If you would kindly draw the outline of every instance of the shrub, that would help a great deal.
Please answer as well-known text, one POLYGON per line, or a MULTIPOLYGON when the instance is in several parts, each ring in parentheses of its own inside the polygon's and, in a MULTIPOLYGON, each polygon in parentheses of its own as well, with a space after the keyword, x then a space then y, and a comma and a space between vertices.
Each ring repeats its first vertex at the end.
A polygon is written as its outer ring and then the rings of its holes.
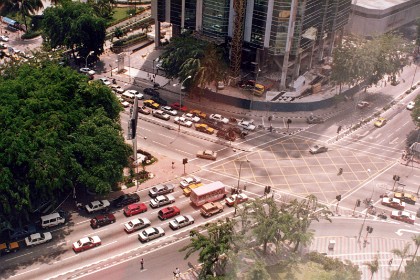
POLYGON ((23 34, 21 37, 23 39, 31 39, 39 36, 43 33, 40 31, 28 31, 28 32, 23 34))

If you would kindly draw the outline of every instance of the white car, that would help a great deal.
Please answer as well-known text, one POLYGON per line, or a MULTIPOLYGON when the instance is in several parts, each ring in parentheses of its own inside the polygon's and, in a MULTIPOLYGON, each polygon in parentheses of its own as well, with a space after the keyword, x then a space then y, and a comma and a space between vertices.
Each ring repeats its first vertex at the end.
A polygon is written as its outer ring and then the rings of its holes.
POLYGON ((194 220, 192 216, 188 215, 183 215, 185 216, 179 216, 177 217, 169 223, 169 226, 174 230, 190 225, 194 223, 194 220))
POLYGON ((193 184, 196 184, 201 182, 201 178, 200 178, 196 176, 193 176, 184 178, 183 179, 180 183, 180 187, 183 188, 185 188, 193 184))
POLYGON ((208 117, 211 119, 216 121, 221 122, 226 124, 230 122, 229 121, 228 119, 224 117, 219 114, 212 114, 208 117))
POLYGON ((95 71, 90 69, 91 68, 81 68, 78 70, 82 73, 88 74, 89 75, 93 75, 97 73, 95 71))
POLYGON ((242 120, 238 123, 238 127, 239 126, 247 130, 251 131, 255 130, 256 126, 253 124, 253 120, 248 121, 244 120, 242 120))
POLYGON ((91 213, 96 212, 101 210, 105 210, 110 206, 110 202, 107 200, 102 200, 100 201, 95 201, 91 202, 85 206, 86 211, 89 213, 91 213))
POLYGON ((165 234, 164 230, 160 227, 151 227, 141 231, 138 235, 138 237, 140 241, 145 242, 164 236, 165 234))
POLYGON ((415 102, 414 101, 410 101, 407 105, 407 110, 413 110, 415 105, 415 102))
POLYGON ((121 87, 121 86, 113 84, 113 85, 110 86, 112 90, 116 93, 122 94, 122 93, 126 91, 121 87))
POLYGON ((124 228, 127 233, 131 233, 138 230, 145 228, 151 225, 151 223, 149 219, 145 218, 138 218, 133 220, 132 220, 127 223, 124 224, 124 228))
POLYGON ((0 37, 0 41, 8 42, 9 41, 9 37, 4 35, 3 35, 1 36, 0 37))
POLYGON ((195 123, 198 123, 200 121, 200 117, 196 116, 191 113, 186 113, 181 116, 186 119, 195 123))
POLYGON ((144 97, 144 95, 143 94, 138 92, 139 91, 134 90, 130 89, 132 90, 126 90, 126 92, 127 92, 134 95, 135 97, 136 95, 138 99, 143 99, 144 97))
POLYGON ((52 236, 50 232, 46 232, 44 233, 38 233, 32 234, 28 237, 25 238, 26 247, 27 246, 29 247, 41 244, 52 240, 52 236))
POLYGON ((174 122, 177 124, 179 124, 186 127, 191 127, 193 123, 190 121, 182 117, 175 117, 174 122))
POLYGON ((112 84, 111 83, 107 78, 101 77, 103 78, 99 78, 99 79, 103 84, 108 86, 112 84))
POLYGON ((169 106, 162 106, 160 109, 164 111, 168 114, 173 116, 177 116, 178 112, 178 111, 173 109, 169 106))

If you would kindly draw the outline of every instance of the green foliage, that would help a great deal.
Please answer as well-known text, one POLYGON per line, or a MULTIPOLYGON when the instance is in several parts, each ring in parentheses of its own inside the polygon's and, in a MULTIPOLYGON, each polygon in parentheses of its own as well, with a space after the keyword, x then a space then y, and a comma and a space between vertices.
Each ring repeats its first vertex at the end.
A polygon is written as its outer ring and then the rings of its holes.
POLYGON ((113 17, 112 16, 112 10, 113 12, 112 3, 114 1, 110 0, 98 0, 92 1, 94 0, 88 0, 87 2, 93 9, 96 15, 105 19, 113 17))
POLYGON ((341 47, 334 50, 331 80, 340 85, 344 84, 355 85, 365 80, 367 86, 378 83, 386 74, 395 77, 408 62, 408 57, 404 54, 409 52, 409 44, 399 35, 392 33, 387 33, 372 40, 368 40, 357 38, 352 38, 348 41, 344 42, 341 47))
POLYGON ((147 35, 145 34, 134 34, 130 36, 129 37, 118 40, 113 43, 113 46, 118 47, 125 46, 140 42, 145 40, 146 38, 147 40, 147 35))
POLYGON ((69 68, 62 67, 53 62, 45 61, 40 65, 12 65, 5 69, 0 79, 0 91, 2 95, 0 102, 0 117, 2 121, 0 147, 1 176, 0 185, 0 224, 4 221, 12 223, 24 219, 43 202, 64 196, 72 192, 73 188, 84 190, 88 189, 101 193, 106 193, 122 179, 122 169, 128 165, 127 159, 131 153, 130 147, 125 144, 119 121, 119 114, 121 107, 110 89, 96 82, 88 84, 86 76, 81 75, 69 68))
POLYGON ((418 126, 416 127, 420 127, 420 94, 418 94, 415 99, 415 104, 414 108, 411 113, 411 116, 414 123, 415 124, 418 126))
POLYGON ((357 280, 361 279, 361 273, 358 266, 353 264, 349 261, 343 262, 338 259, 328 257, 321 254, 317 252, 309 252, 306 256, 309 260, 316 263, 321 264, 326 271, 334 272, 334 276, 333 279, 357 280))
POLYGON ((20 37, 23 39, 31 39, 37 37, 41 35, 41 31, 29 31, 25 33, 20 37))
POLYGON ((85 57, 90 51, 94 51, 95 55, 97 56, 103 53, 103 46, 105 39, 105 20, 96 16, 92 8, 87 4, 77 2, 67 1, 62 3, 60 6, 47 8, 44 12, 43 28, 46 41, 50 48, 56 48, 60 46, 64 46, 75 51, 75 49, 79 49, 79 55, 85 57))
POLYGON ((256 261, 255 263, 248 272, 245 277, 246 280, 267 280, 271 279, 270 275, 267 271, 264 263, 260 261, 256 261))
POLYGON ((165 51, 161 56, 162 62, 162 67, 166 69, 167 76, 171 78, 177 78, 180 80, 185 80, 189 75, 193 78, 186 81, 185 85, 188 89, 192 86, 199 86, 203 87, 213 82, 224 80, 228 69, 224 52, 214 44, 200 40, 187 33, 184 33, 180 36, 172 39, 170 44, 166 46, 165 51))
POLYGON ((420 272, 420 258, 418 257, 413 261, 407 261, 407 263, 405 267, 404 272, 401 272, 393 271, 389 280, 415 280, 419 278, 420 272))
POLYGON ((117 27, 114 31, 114 36, 118 38, 118 39, 123 36, 124 36, 124 34, 123 30, 119 27, 117 27))

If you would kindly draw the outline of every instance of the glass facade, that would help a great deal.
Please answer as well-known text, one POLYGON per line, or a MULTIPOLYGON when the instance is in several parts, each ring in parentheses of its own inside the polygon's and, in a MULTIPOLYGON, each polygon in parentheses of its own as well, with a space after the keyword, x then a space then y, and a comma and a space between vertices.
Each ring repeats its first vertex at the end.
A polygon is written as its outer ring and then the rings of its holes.
POLYGON ((160 22, 165 22, 166 6, 166 0, 157 0, 157 20, 160 22))
POLYGON ((185 0, 185 13, 184 28, 192 30, 195 30, 196 26, 196 0, 185 0))
POLYGON ((182 14, 182 0, 171 0, 170 13, 170 23, 175 24, 173 25, 181 26, 182 14))
POLYGON ((267 10, 268 0, 254 0, 254 3, 252 19, 252 26, 251 30, 250 45, 258 48, 262 48, 264 44, 264 38, 266 26, 267 10))
POLYGON ((225 38, 228 34, 229 14, 229 10, 230 0, 203 0, 203 13, 202 30, 204 34, 210 37, 217 38, 225 38))

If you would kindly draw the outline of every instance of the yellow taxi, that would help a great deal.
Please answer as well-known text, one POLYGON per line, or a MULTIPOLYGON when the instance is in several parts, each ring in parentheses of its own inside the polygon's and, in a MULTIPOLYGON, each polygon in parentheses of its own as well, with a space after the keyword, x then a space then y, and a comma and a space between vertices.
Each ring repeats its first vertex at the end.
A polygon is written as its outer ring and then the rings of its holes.
POLYGON ((215 130, 207 125, 205 124, 196 124, 195 127, 197 131, 203 132, 209 134, 213 134, 215 130))
POLYGON ((203 112, 199 110, 193 109, 195 110, 191 110, 190 113, 203 119, 205 119, 207 117, 206 113, 203 112))
POLYGON ((194 189, 202 186, 204 184, 200 183, 196 183, 198 184, 192 184, 189 186, 183 189, 183 191, 184 195, 188 197, 189 196, 190 196, 192 189, 194 189))
POLYGON ((256 83, 253 90, 253 94, 257 96, 262 96, 264 94, 265 90, 265 86, 260 84, 256 83))
POLYGON ((161 106, 159 104, 152 100, 146 100, 143 102, 144 106, 145 106, 149 107, 153 109, 157 109, 161 106))
POLYGON ((374 126, 379 128, 385 125, 387 121, 385 118, 381 117, 380 117, 375 121, 374 126))

